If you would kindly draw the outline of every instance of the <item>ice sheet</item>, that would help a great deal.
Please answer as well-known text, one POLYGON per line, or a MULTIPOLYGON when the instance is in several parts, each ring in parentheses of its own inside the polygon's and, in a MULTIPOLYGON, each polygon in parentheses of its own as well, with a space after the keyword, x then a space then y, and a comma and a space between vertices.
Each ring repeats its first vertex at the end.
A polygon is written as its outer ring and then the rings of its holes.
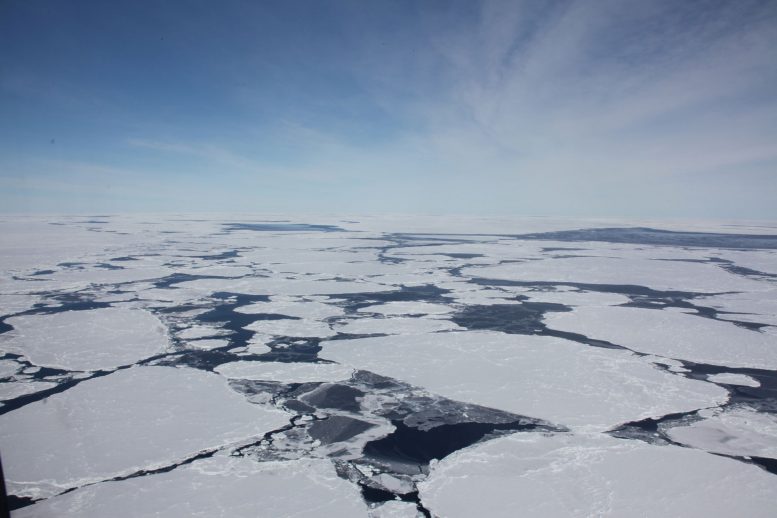
POLYGON ((685 425, 671 427, 665 432, 672 440, 699 449, 728 455, 765 457, 777 459, 777 414, 758 412, 755 409, 742 405, 722 409, 714 409, 698 412, 704 419, 685 425))
POLYGON ((666 311, 628 307, 581 307, 569 312, 547 314, 544 320, 549 328, 583 334, 591 338, 609 341, 636 351, 677 359, 733 367, 743 367, 763 369, 777 369, 777 339, 767 334, 742 328, 732 324, 698 316, 666 311))
POLYGON ((721 268, 712 264, 655 260, 639 258, 581 257, 538 260, 521 263, 508 263, 492 266, 466 268, 461 272, 467 276, 521 281, 570 282, 576 283, 644 286, 659 290, 673 290, 704 293, 718 293, 728 291, 768 291, 771 285, 726 272, 721 268))
POLYGON ((134 367, 83 382, 66 391, 0 416, 0 445, 8 490, 12 494, 37 498, 49 496, 82 485, 176 463, 198 452, 257 436, 286 424, 290 416, 280 410, 253 405, 228 387, 225 379, 215 374, 186 368, 156 367, 134 367))
POLYGON ((331 382, 349 379, 354 369, 350 367, 334 363, 294 363, 272 362, 258 362, 240 361, 220 365, 215 368, 216 372, 228 378, 270 381, 285 383, 324 382, 331 382))
POLYGON ((728 391, 708 382, 693 380, 663 371, 627 351, 589 347, 559 338, 544 336, 509 335, 495 332, 469 331, 342 340, 324 342, 319 356, 356 368, 399 379, 451 399, 492 407, 578 429, 604 430, 625 422, 717 405, 727 400, 728 391))
POLYGON ((769 517, 774 515, 774 503, 777 498, 777 477, 756 466, 686 448, 650 445, 641 441, 618 439, 603 435, 545 435, 534 433, 521 433, 480 444, 452 454, 434 466, 428 479, 419 484, 421 500, 434 515, 452 518, 478 516, 514 518, 518 509, 521 515, 566 518, 602 516, 678 517, 699 516, 732 516, 769 517))
POLYGON ((162 351, 168 346, 168 338, 166 328, 159 319, 146 311, 118 308, 106 308, 92 310, 72 311, 50 314, 13 317, 5 321, 16 329, 0 336, 0 350, 13 351, 26 356, 33 364, 69 370, 92 370, 109 369, 129 364, 162 351))
POLYGON ((463 329, 452 321, 415 317, 389 317, 387 318, 362 318, 341 323, 336 324, 334 328, 338 333, 357 334, 406 334, 429 333, 439 331, 458 330, 463 329))
POLYGON ((318 518, 326 516, 363 518, 367 511, 356 486, 338 477, 331 462, 319 459, 257 463, 249 459, 217 456, 212 458, 197 461, 169 472, 156 474, 115 482, 104 482, 44 501, 14 512, 14 518, 105 518, 127 518, 145 516, 180 518, 196 516, 230 518, 282 517, 318 518))

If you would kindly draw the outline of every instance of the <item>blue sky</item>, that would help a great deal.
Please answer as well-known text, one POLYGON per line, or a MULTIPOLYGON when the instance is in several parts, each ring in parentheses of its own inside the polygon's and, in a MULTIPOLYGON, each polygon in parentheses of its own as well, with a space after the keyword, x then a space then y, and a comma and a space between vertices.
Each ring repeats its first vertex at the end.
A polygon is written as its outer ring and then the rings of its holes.
POLYGON ((777 2, 769 1, 431 1, 127 1, 5 0, 0 3, 0 207, 7 212, 237 211, 260 212, 392 212, 536 215, 594 217, 777 218, 777 2))

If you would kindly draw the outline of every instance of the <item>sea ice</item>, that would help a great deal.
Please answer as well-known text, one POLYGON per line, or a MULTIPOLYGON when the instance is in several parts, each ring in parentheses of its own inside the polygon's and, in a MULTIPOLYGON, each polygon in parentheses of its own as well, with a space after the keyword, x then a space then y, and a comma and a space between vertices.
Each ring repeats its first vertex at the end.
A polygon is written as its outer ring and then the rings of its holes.
POLYGON ((777 459, 777 415, 769 413, 759 412, 747 406, 739 405, 733 407, 700 411, 698 415, 704 419, 684 425, 671 427, 665 432, 673 441, 707 451, 736 456, 752 456, 773 458, 777 459))
POLYGON ((644 286, 658 290, 673 290, 706 293, 718 293, 726 291, 765 291, 770 288, 768 284, 732 274, 712 264, 654 260, 641 258, 583 257, 575 258, 546 259, 520 263, 508 263, 492 266, 465 268, 461 273, 467 276, 506 280, 527 281, 563 282, 616 285, 635 285, 644 286))
POLYGON ((459 330, 463 328, 452 322, 447 320, 414 317, 389 317, 387 318, 362 318, 341 323, 335 325, 335 330, 340 333, 355 334, 409 334, 428 333, 440 331, 459 330))
POLYGON ((269 302, 260 302, 236 308, 235 311, 239 313, 252 314, 277 314, 305 319, 320 320, 344 314, 344 309, 335 305, 312 301, 286 300, 281 299, 279 300, 275 297, 269 302))
POLYGON ((0 445, 9 493, 34 498, 43 498, 83 485, 177 463, 199 452, 261 435, 288 423, 289 415, 277 409, 253 405, 229 388, 225 380, 218 375, 188 368, 154 367, 134 367, 82 382, 68 390, 0 416, 0 445))
POLYGON ((693 380, 663 371, 627 351, 589 347, 567 340, 548 336, 512 335, 487 331, 467 331, 329 341, 323 342, 320 357, 410 383, 451 399, 500 409, 578 429, 606 430, 626 422, 718 405, 729 398, 726 390, 708 382, 693 380))
POLYGON ((677 359, 724 366, 764 369, 777 369, 777 339, 770 335, 742 328, 732 324, 698 316, 666 311, 628 307, 580 307, 570 312, 546 314, 545 321, 548 328, 583 334, 590 338, 608 341, 636 351, 677 359))
POLYGON ((350 367, 334 363, 299 363, 240 361, 218 365, 214 370, 227 378, 269 381, 285 383, 324 382, 332 382, 350 379, 354 369, 350 367))
POLYGON ((331 329, 327 323, 313 320, 281 319, 276 320, 260 320, 252 323, 245 327, 245 329, 264 335, 296 337, 318 337, 322 338, 334 336, 337 333, 331 329))
POLYGON ((755 379, 749 376, 743 374, 729 373, 720 373, 718 374, 708 375, 707 379, 712 382, 733 385, 755 387, 759 387, 760 383, 755 379))
POLYGON ((375 313, 388 316, 409 315, 436 315, 447 314, 452 312, 456 309, 448 305, 411 301, 400 301, 396 302, 390 302, 383 304, 373 305, 358 309, 358 312, 369 313, 375 313))
POLYGON ((0 336, 0 350, 11 351, 24 355, 35 365, 71 370, 92 370, 111 369, 120 366, 134 363, 139 360, 163 351, 168 344, 168 338, 166 328, 159 319, 147 311, 119 308, 106 308, 94 310, 68 311, 51 314, 18 316, 5 320, 16 329, 0 336))
POLYGON ((337 476, 331 461, 318 459, 258 463, 247 458, 213 456, 167 472, 119 481, 103 482, 43 501, 14 512, 14 518, 128 518, 142 516, 175 517, 216 517, 227 518, 286 517, 315 518, 327 516, 363 518, 368 512, 356 486, 337 476))
POLYGON ((642 517, 729 516, 770 517, 774 515, 774 503, 777 498, 777 478, 756 466, 687 448, 652 445, 641 441, 620 439, 604 435, 586 435, 519 433, 479 444, 452 454, 433 466, 429 478, 418 484, 422 503, 436 516, 455 517, 489 516, 494 518, 515 516, 518 509, 521 515, 549 517, 638 516, 642 517))

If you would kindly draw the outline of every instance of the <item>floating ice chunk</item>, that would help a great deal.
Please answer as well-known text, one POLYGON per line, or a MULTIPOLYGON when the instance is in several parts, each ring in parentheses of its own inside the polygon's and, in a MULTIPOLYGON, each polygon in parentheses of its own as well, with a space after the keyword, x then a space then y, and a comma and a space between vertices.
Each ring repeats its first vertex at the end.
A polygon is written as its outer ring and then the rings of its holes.
POLYGON ((545 322, 549 328, 583 334, 591 338, 605 340, 637 351, 671 358, 732 367, 741 367, 765 369, 777 369, 777 339, 766 334, 741 328, 736 325, 692 315, 648 309, 625 307, 583 307, 564 313, 559 312, 546 315, 545 322))
POLYGON ((424 516, 418 510, 415 504, 408 502, 393 500, 378 505, 370 509, 368 514, 369 518, 421 518, 424 516))
POLYGON ((356 486, 338 477, 330 461, 318 459, 258 463, 246 458, 216 457, 199 460, 171 471, 120 481, 100 483, 43 501, 14 512, 14 518, 101 518, 105 517, 124 518, 143 516, 185 517, 195 516, 248 518, 253 517, 365 517, 367 509, 356 486))
POLYGON ((508 280, 528 281, 571 282, 577 283, 644 286, 659 290, 677 290, 690 292, 715 293, 726 291, 767 291, 771 286, 768 284, 729 273, 712 264, 654 260, 641 258, 586 257, 575 258, 548 259, 521 263, 506 263, 493 266, 465 268, 462 272, 466 276, 508 280))
POLYGON ((642 517, 689 516, 734 516, 765 517, 774 516, 774 503, 777 496, 777 478, 758 467, 696 450, 671 446, 657 446, 634 440, 617 439, 606 435, 546 435, 534 433, 520 433, 479 444, 452 454, 433 466, 428 480, 419 483, 421 501, 435 515, 453 518, 475 516, 514 517, 518 508, 521 515, 549 517, 638 516, 642 517))
POLYGON ((410 301, 400 301, 374 305, 358 309, 358 312, 371 313, 375 313, 385 315, 438 315, 451 313, 455 309, 449 305, 410 301))
POLYGON ((26 356, 33 364, 69 370, 92 370, 109 369, 129 364, 162 351, 168 344, 167 330, 159 319, 146 311, 117 308, 95 309, 97 310, 69 311, 45 315, 28 315, 10 318, 5 321, 16 329, 0 336, 0 349, 15 351, 26 356))
POLYGON ((25 382, 18 381, 20 382, 12 382, 0 383, 0 400, 7 401, 19 397, 31 394, 54 387, 57 383, 31 381, 25 382))
POLYGON ((726 293, 697 299, 696 304, 706 306, 734 314, 719 313, 717 318, 721 319, 760 323, 777 326, 777 291, 772 291, 753 293, 726 293))
POLYGON ((344 309, 335 305, 318 302, 303 302, 283 300, 273 300, 269 302, 260 302, 236 308, 236 312, 248 314, 278 314, 305 319, 320 320, 344 314, 344 309))
POLYGON ((174 464, 201 451, 254 437, 287 424, 289 416, 280 410, 253 405, 228 387, 224 379, 217 375, 187 368, 153 367, 135 367, 85 381, 66 391, 0 416, 0 444, 7 483, 11 494, 41 498, 90 483, 174 464))
POLYGON ((221 291, 236 293, 259 294, 314 295, 343 294, 367 292, 378 292, 391 291, 397 288, 369 282, 341 281, 333 280, 314 280, 252 277, 239 279, 203 279, 179 283, 179 287, 192 289, 208 293, 221 291))
POLYGON ((230 332, 223 329, 200 325, 195 325, 178 332, 177 335, 180 339, 186 340, 217 336, 227 334, 230 332))
POLYGON ((729 455, 777 458, 777 415, 760 412, 746 406, 737 406, 731 408, 708 410, 698 412, 704 419, 685 425, 672 427, 664 431, 672 440, 699 449, 729 455))
POLYGON ((229 345, 229 341, 222 339, 203 339, 201 340, 192 340, 187 342, 186 344, 188 348, 204 350, 211 350, 223 347, 229 345))
POLYGON ((220 365, 215 368, 215 372, 232 379, 242 379, 280 382, 285 383, 320 382, 332 382, 350 379, 354 369, 348 366, 332 363, 295 363, 273 362, 258 362, 240 361, 220 365))
POLYGON ((755 387, 759 387, 760 385, 759 381, 749 376, 743 374, 729 373, 720 373, 718 374, 708 375, 707 378, 710 382, 732 385, 755 387))
POLYGON ((4 378, 12 375, 19 371, 22 366, 18 363, 10 360, 0 360, 0 378, 4 378))
POLYGON ((280 319, 278 320, 260 320, 252 323, 245 327, 245 329, 266 335, 296 337, 319 337, 323 338, 333 336, 337 333, 324 322, 309 320, 280 319))
POLYGON ((438 331, 459 330, 463 328, 452 322, 445 320, 423 318, 401 317, 392 317, 390 318, 363 318, 336 325, 335 329, 337 332, 351 334, 406 334, 429 333, 438 331))
POLYGON ((605 430, 626 422, 718 405, 728 399, 728 391, 708 382, 694 380, 662 371, 633 354, 625 351, 590 347, 559 338, 544 336, 511 335, 495 332, 469 331, 330 341, 322 343, 321 357, 404 381, 451 399, 487 406, 576 428, 605 430))
POLYGON ((620 294, 601 292, 571 291, 530 291, 522 294, 528 297, 531 302, 555 303, 573 306, 614 306, 630 302, 630 298, 620 294))

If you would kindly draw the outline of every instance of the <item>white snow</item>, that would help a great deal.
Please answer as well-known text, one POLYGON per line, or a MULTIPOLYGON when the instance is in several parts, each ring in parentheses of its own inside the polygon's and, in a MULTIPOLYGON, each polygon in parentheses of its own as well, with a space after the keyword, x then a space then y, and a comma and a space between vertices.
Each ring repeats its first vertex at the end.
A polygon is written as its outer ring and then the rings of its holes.
POLYGON ((319 337, 323 338, 333 336, 336 334, 325 322, 311 320, 279 319, 277 320, 260 320, 252 323, 245 327, 245 329, 264 335, 298 337, 319 337))
POLYGON ((428 333, 440 331, 459 330, 463 328, 452 322, 447 320, 413 317, 388 317, 386 318, 362 318, 341 323, 336 324, 334 328, 337 332, 351 334, 407 334, 428 333))
POLYGON ((755 379, 749 376, 743 374, 727 373, 720 373, 718 374, 708 375, 707 379, 712 382, 733 385, 755 387, 759 387, 760 383, 755 379))
POLYGON ((106 308, 94 310, 70 311, 45 315, 28 315, 9 318, 6 322, 16 328, 0 336, 0 350, 17 352, 27 357, 33 364, 69 370, 90 370, 111 369, 118 366, 130 364, 164 350, 168 343, 167 331, 161 321, 153 315, 145 311, 119 308, 106 308))
POLYGON ((100 483, 40 502, 14 512, 14 518, 124 518, 152 516, 178 518, 197 516, 227 518, 284 517, 317 518, 325 516, 363 518, 368 511, 356 486, 338 477, 330 461, 317 459, 258 463, 246 458, 215 457, 209 459, 199 460, 166 473, 155 474, 121 481, 100 483))
POLYGON ((705 419, 670 428, 665 432, 673 440, 691 447, 727 455, 777 458, 777 414, 761 412, 747 406, 739 405, 731 408, 702 410, 698 414, 705 419))
POLYGON ((10 360, 0 360, 0 378, 4 378, 12 375, 19 371, 22 366, 18 363, 10 360))
POLYGON ((717 266, 705 263, 696 263, 654 260, 642 258, 581 257, 577 258, 546 259, 520 263, 508 263, 492 266, 464 268, 462 273, 467 276, 520 281, 570 282, 592 284, 629 285, 645 286, 658 290, 674 290, 705 293, 717 293, 727 291, 767 291, 771 285, 726 272, 717 266))
POLYGON ((532 291, 523 293, 522 294, 528 297, 531 302, 555 303, 573 306, 614 306, 630 302, 630 298, 624 295, 614 293, 579 291, 532 291))
POLYGON ((236 312, 248 314, 276 314, 305 319, 318 320, 322 320, 330 317, 339 316, 344 313, 344 309, 334 305, 311 301, 284 300, 284 299, 267 302, 260 302, 236 308, 236 312))
POLYGON ((348 366, 332 363, 298 363, 243 361, 221 364, 215 368, 216 372, 228 378, 282 382, 282 383, 323 382, 332 382, 350 379, 354 369, 348 366))
POLYGON ((407 315, 438 315, 447 314, 452 312, 456 309, 448 305, 411 301, 399 301, 373 305, 358 309, 358 312, 365 313, 375 313, 388 316, 407 315))
POLYGON ((634 440, 617 439, 606 435, 583 436, 562 434, 550 436, 536 433, 518 433, 483 443, 450 455, 434 466, 428 479, 419 484, 421 501, 435 515, 450 518, 480 516, 492 518, 522 516, 577 518, 600 516, 679 517, 699 516, 720 517, 736 516, 773 517, 777 497, 777 478, 756 466, 695 450, 673 446, 657 446, 634 440))
POLYGON ((451 399, 492 407, 578 429, 605 430, 626 422, 718 405, 728 399, 728 391, 713 384, 690 379, 663 371, 627 351, 589 347, 559 338, 544 336, 509 335, 495 332, 466 331, 458 332, 369 338, 323 342, 319 357, 407 382, 451 399))
POLYGON ((333 280, 313 280, 258 277, 237 279, 204 279, 189 281, 178 284, 181 288, 197 290, 206 293, 211 293, 221 291, 236 293, 276 295, 322 295, 393 291, 395 287, 382 285, 370 282, 341 281, 333 280))
POLYGON ((46 497, 82 485, 172 464, 204 450, 221 447, 234 442, 261 435, 286 424, 289 417, 284 411, 253 405, 228 387, 224 379, 218 375, 188 368, 154 367, 134 367, 83 382, 66 391, 0 416, 0 446, 9 493, 36 498, 46 497))
POLYGON ((641 352, 677 359, 733 367, 741 367, 765 369, 777 369, 777 338, 760 332, 744 329, 733 324, 681 313, 629 307, 582 307, 566 313, 557 312, 545 316, 545 322, 549 328, 583 334, 590 338, 604 340, 641 352))
POLYGON ((57 383, 32 381, 18 381, 14 382, 10 382, 0 383, 0 400, 7 401, 22 396, 31 394, 54 387, 57 383))

